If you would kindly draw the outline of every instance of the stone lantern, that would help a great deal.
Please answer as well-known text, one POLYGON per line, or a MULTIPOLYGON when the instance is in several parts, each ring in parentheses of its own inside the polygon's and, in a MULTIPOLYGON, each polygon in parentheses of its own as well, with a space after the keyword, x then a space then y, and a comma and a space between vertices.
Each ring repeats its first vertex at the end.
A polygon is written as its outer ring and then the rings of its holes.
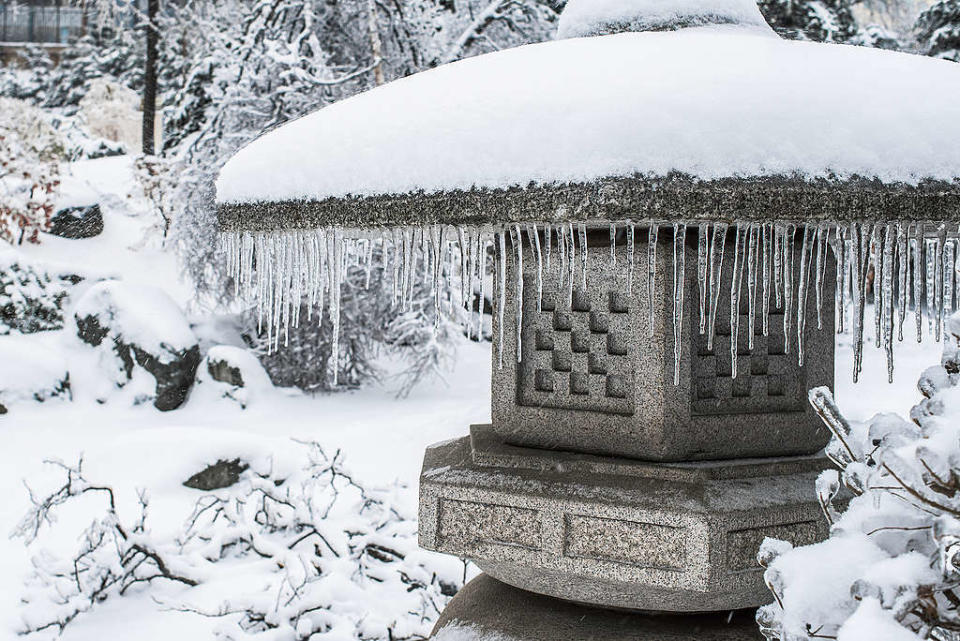
POLYGON ((267 306, 265 317, 282 326, 302 296, 329 301, 328 314, 336 315, 344 264, 371 260, 374 249, 393 262, 394 289, 401 301, 418 269, 435 283, 459 278, 467 301, 490 280, 494 286, 492 421, 426 451, 421 477, 419 535, 422 547, 471 559, 485 572, 453 599, 436 634, 499 634, 518 639, 754 639, 759 635, 751 619, 726 615, 770 601, 756 553, 766 536, 809 545, 828 534, 815 488, 829 434, 806 399, 809 388, 834 385, 834 332, 846 327, 855 339, 854 378, 864 337, 888 348, 924 316, 933 328, 960 302, 955 231, 960 215, 960 103, 960 68, 951 63, 866 49, 781 41, 764 22, 753 0, 694 3, 605 3, 571 0, 560 21, 561 39, 446 65, 351 98, 266 134, 228 162, 218 181, 218 219, 238 286, 267 306), (911 95, 935 84, 939 90, 920 102, 911 95))

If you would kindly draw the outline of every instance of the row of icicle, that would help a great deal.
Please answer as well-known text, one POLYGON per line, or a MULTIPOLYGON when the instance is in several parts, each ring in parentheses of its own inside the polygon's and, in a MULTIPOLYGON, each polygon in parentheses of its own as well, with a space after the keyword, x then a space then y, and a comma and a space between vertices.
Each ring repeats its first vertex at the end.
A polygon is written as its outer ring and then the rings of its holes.
MULTIPOLYGON (((732 374, 736 378, 741 296, 747 296, 747 345, 752 351, 757 320, 765 337, 769 332, 771 304, 782 311, 786 352, 795 336, 798 364, 803 364, 807 312, 812 294, 818 329, 822 327, 823 290, 830 257, 836 262, 836 331, 851 330, 854 348, 853 380, 861 371, 868 288, 874 293, 873 318, 876 346, 885 348, 889 380, 893 378, 893 338, 903 341, 905 321, 912 308, 918 341, 922 340, 924 320, 939 342, 945 315, 956 310, 960 300, 957 228, 944 225, 887 223, 814 224, 734 223, 660 223, 648 222, 610 224, 609 259, 612 267, 625 260, 627 294, 632 293, 639 231, 646 232, 647 326, 653 335, 660 228, 672 230, 672 280, 675 385, 679 381, 686 267, 685 243, 689 233, 696 234, 699 328, 711 350, 721 295, 729 295, 732 374), (732 261, 729 282, 721 278, 725 261, 732 261)), ((485 279, 491 270, 499 335, 497 360, 502 368, 507 259, 519 263, 511 293, 516 297, 516 359, 522 360, 523 255, 534 261, 538 311, 543 294, 545 270, 558 269, 560 286, 571 304, 575 284, 588 288, 587 224, 531 224, 496 227, 413 226, 371 233, 347 232, 338 228, 270 233, 234 232, 222 234, 236 295, 257 306, 260 327, 274 350, 289 339, 289 329, 301 323, 301 301, 319 325, 327 316, 332 324, 332 355, 334 385, 339 361, 340 296, 349 269, 361 269, 367 286, 377 261, 391 279, 394 303, 406 310, 418 282, 432 286, 437 321, 460 305, 469 311, 477 295, 481 302, 465 321, 467 335, 481 335, 485 279)))

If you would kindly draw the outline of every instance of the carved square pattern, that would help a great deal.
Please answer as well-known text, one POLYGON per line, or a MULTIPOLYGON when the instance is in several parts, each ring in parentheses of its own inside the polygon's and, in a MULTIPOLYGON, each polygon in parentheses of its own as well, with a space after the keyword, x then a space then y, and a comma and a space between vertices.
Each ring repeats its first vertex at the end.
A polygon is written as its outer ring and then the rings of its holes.
POLYGON ((575 288, 572 297, 566 287, 559 290, 544 288, 541 305, 538 312, 536 284, 525 278, 522 338, 523 359, 518 365, 518 403, 523 406, 544 407, 627 415, 634 414, 634 374, 629 335, 632 319, 629 301, 623 293, 602 290, 586 291, 575 288))

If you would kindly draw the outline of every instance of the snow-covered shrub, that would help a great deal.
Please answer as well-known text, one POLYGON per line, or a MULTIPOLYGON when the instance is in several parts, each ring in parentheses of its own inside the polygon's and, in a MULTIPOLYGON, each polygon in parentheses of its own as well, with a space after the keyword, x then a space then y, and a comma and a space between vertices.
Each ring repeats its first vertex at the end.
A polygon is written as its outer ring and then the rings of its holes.
POLYGON ((790 39, 843 43, 850 41, 857 33, 856 21, 852 11, 854 0, 758 0, 759 7, 769 25, 780 35, 790 39))
POLYGON ((26 262, 12 252, 0 253, 0 336, 11 332, 30 333, 60 329, 64 326, 63 308, 71 290, 81 279, 78 275, 54 273, 42 266, 26 262))
POLYGON ((960 0, 941 0, 928 8, 918 17, 915 28, 920 48, 923 53, 935 57, 960 62, 960 0))
POLYGON ((155 388, 150 395, 155 407, 163 411, 175 409, 185 401, 200 361, 198 341, 178 306, 168 295, 158 288, 111 280, 95 284, 79 299, 73 311, 76 333, 80 340, 99 349, 100 364, 116 387, 123 387, 135 378, 135 368, 140 367, 155 380, 155 388))
POLYGON ((258 397, 268 392, 272 387, 271 381, 257 358, 249 351, 236 347, 225 345, 218 345, 209 349, 198 369, 194 390, 191 395, 192 402, 201 398, 228 399, 238 403, 243 409, 258 397))
POLYGON ((53 212, 59 184, 60 162, 64 153, 62 141, 39 109, 19 100, 0 98, 0 190, 4 191, 0 203, 0 239, 19 244, 23 241, 39 242, 39 232, 48 229, 53 212))
POLYGON ((89 130, 94 136, 122 144, 130 151, 139 148, 141 138, 142 116, 139 110, 140 98, 135 92, 106 78, 97 78, 90 81, 86 94, 79 101, 79 113, 89 130))
POLYGON ((6 337, 0 341, 0 402, 0 414, 6 414, 16 403, 31 402, 42 402, 56 398, 69 400, 71 396, 70 379, 66 363, 61 355, 42 344, 19 337, 14 338, 6 337))
POLYGON ((165 241, 169 233, 178 205, 176 200, 177 186, 180 176, 179 171, 181 167, 177 161, 159 156, 140 156, 136 158, 134 165, 134 174, 143 190, 144 196, 153 205, 153 210, 156 215, 155 224, 146 232, 147 236, 161 237, 165 241))
POLYGON ((416 520, 397 501, 396 488, 374 490, 358 484, 344 467, 339 452, 330 457, 315 443, 304 444, 303 461, 281 474, 270 465, 255 464, 241 474, 239 482, 227 488, 203 493, 176 536, 158 536, 151 530, 145 493, 140 493, 140 509, 129 515, 119 513, 111 486, 86 480, 81 466, 57 465, 66 476, 61 486, 46 496, 31 496, 33 505, 16 532, 30 542, 53 519, 61 506, 89 493, 103 496, 103 508, 71 558, 37 557, 23 606, 24 631, 65 627, 106 600, 123 597, 136 583, 145 587, 159 606, 223 619, 218 638, 237 640, 397 640, 426 638, 442 607, 461 585, 463 568, 459 562, 420 550, 416 542, 416 520), (199 588, 170 590, 172 583, 199 588))
POLYGON ((960 314, 949 321, 950 336, 947 340, 941 364, 927 369, 917 384, 925 399, 911 409, 909 421, 895 414, 881 414, 865 422, 848 422, 840 413, 826 387, 811 390, 810 401, 834 435, 825 452, 840 470, 825 471, 817 480, 817 492, 831 526, 831 536, 823 543, 792 549, 788 543, 767 539, 758 558, 767 567, 764 577, 776 600, 758 611, 758 621, 767 639, 786 641, 827 638, 842 641, 907 641, 921 639, 952 641, 960 638, 960 492, 960 338, 960 314), (846 508, 834 504, 843 486, 854 496, 846 508))

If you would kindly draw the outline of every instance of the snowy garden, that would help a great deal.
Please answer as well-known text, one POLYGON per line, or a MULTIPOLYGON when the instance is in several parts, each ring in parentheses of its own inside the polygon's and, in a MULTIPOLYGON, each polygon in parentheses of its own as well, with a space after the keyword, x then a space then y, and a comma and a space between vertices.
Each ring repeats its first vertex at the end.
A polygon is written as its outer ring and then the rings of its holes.
POLYGON ((21 2, 0 3, 0 487, 0 639, 138 639, 530 641, 556 639, 960 640, 960 118, 960 3, 956 0, 402 0, 297 0, 21 2), (477 601, 477 577, 490 577, 547 601, 510 597, 524 624, 497 600, 477 601), (597 623, 594 630, 541 622, 538 607, 597 623), (674 585, 671 573, 694 575, 723 555, 732 571, 674 585), (52 40, 39 27, 55 17, 62 29, 52 40), (720 617, 686 625, 685 615, 720 617))

